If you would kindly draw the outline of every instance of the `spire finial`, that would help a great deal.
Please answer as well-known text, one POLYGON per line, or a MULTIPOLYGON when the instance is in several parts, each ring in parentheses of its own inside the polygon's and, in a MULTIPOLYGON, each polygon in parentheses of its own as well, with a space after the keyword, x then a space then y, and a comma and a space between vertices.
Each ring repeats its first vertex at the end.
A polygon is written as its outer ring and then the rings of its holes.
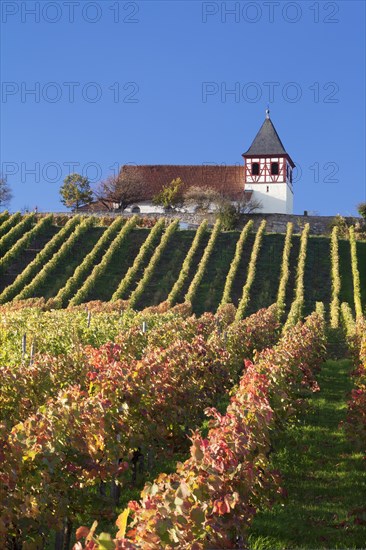
POLYGON ((270 117, 270 112, 269 107, 267 104, 266 114, 266 118, 269 119, 270 117))

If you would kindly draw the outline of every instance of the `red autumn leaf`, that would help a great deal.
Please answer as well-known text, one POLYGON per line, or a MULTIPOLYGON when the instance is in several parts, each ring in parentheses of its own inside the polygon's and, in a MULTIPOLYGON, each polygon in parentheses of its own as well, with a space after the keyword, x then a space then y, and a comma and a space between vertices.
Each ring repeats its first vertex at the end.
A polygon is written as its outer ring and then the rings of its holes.
POLYGON ((88 527, 84 526, 80 526, 76 531, 76 540, 80 540, 82 538, 86 538, 88 535, 90 531, 88 527))
POLYGON ((129 501, 128 506, 128 508, 134 511, 138 511, 139 509, 140 508, 138 503, 136 502, 138 501, 129 501))

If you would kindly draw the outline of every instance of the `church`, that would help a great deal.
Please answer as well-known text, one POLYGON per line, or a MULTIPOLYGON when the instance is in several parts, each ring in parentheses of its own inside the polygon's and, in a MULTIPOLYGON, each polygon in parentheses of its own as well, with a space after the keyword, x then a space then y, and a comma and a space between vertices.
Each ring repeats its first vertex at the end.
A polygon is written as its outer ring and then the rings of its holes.
POLYGON ((292 176, 295 165, 290 156, 286 151, 270 118, 269 109, 266 112, 266 117, 260 129, 248 150, 242 155, 245 162, 244 185, 245 191, 253 191, 253 197, 262 204, 261 213, 270 213, 293 214, 293 178, 292 176))
MULTIPOLYGON (((242 154, 245 164, 228 165, 124 165, 121 169, 119 179, 129 184, 134 183, 141 189, 141 200, 125 208, 125 212, 142 213, 164 213, 164 209, 153 204, 152 199, 162 188, 178 177, 183 181, 185 188, 195 186, 214 189, 234 203, 240 201, 245 197, 246 201, 251 200, 259 204, 258 213, 270 213, 293 214, 293 190, 292 175, 295 165, 280 139, 270 117, 269 108, 264 121, 248 150, 242 154)), ((119 210, 119 204, 114 202, 113 207, 115 211, 119 210)), ((95 202, 90 209, 94 210, 99 209, 95 202)))

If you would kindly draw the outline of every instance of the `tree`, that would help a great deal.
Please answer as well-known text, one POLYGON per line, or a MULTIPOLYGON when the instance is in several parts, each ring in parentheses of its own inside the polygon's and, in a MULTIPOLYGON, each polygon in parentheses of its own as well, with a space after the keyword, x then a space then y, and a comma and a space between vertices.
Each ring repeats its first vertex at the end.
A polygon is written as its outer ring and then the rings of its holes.
POLYGON ((184 194, 184 203, 188 206, 194 206, 196 211, 205 212, 209 210, 218 212, 223 211, 229 212, 231 210, 235 209, 237 214, 250 214, 262 208, 262 204, 259 200, 252 198, 252 195, 244 192, 234 203, 221 189, 221 192, 211 187, 192 186, 188 188, 184 194), (228 208, 230 204, 232 208, 228 208))
POLYGON ((97 199, 110 211, 117 210, 124 210, 130 205, 140 201, 144 198, 143 191, 143 185, 141 181, 130 176, 127 178, 123 178, 121 173, 116 176, 111 176, 100 182, 95 192, 97 199))
POLYGON ((60 188, 61 202, 66 206, 70 208, 74 208, 77 210, 82 205, 90 204, 93 199, 93 193, 88 178, 76 173, 74 173, 67 176, 64 180, 64 184, 60 188))
POLYGON ((216 209, 216 205, 220 203, 221 197, 220 193, 213 188, 209 187, 191 186, 185 191, 184 196, 184 204, 189 207, 194 207, 196 211, 201 212, 207 212, 211 208, 216 209))
POLYGON ((237 206, 233 205, 228 199, 223 199, 219 205, 217 211, 219 221, 220 219, 222 229, 225 231, 234 230, 238 223, 240 215, 237 206))
POLYGON ((358 204, 357 208, 359 213, 362 218, 366 221, 366 202, 364 202, 359 204, 358 204))
POLYGON ((164 185, 161 191, 153 197, 153 203, 156 205, 162 206, 166 209, 174 209, 178 207, 183 205, 183 197, 182 188, 184 185, 180 178, 176 178, 168 184, 164 185))
POLYGON ((240 214, 250 214, 262 209, 263 205, 261 201, 252 197, 253 196, 246 194, 245 191, 242 197, 238 202, 237 204, 238 210, 240 214))
POLYGON ((9 184, 7 182, 7 178, 4 176, 0 176, 0 208, 4 208, 4 207, 9 205, 10 202, 13 197, 9 184))

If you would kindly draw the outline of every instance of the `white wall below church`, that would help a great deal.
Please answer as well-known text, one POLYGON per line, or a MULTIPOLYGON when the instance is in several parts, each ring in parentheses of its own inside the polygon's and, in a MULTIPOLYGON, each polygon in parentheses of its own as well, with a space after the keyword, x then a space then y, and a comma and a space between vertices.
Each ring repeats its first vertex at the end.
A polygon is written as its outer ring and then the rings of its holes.
POLYGON ((293 213, 293 193, 287 184, 279 183, 272 183, 268 184, 246 184, 246 190, 252 190, 253 192, 252 198, 255 200, 260 202, 262 206, 260 210, 261 213, 268 213, 291 214, 293 213))
POLYGON ((164 212, 164 208, 160 206, 155 205, 151 202, 145 201, 147 202, 139 202, 129 206, 125 209, 125 212, 133 212, 135 207, 139 207, 139 213, 144 214, 152 214, 150 213, 163 214, 164 212))
MULTIPOLYGON (((132 205, 126 207, 125 212, 129 213, 134 212, 136 207, 139 208, 139 213, 144 214, 162 214, 166 213, 165 209, 161 206, 154 205, 152 202, 145 201, 143 202, 139 202, 132 205)), ((188 206, 183 208, 176 208, 176 212, 189 213, 195 213, 195 207, 188 206)), ((215 208, 210 208, 207 210, 213 212, 215 208)))

